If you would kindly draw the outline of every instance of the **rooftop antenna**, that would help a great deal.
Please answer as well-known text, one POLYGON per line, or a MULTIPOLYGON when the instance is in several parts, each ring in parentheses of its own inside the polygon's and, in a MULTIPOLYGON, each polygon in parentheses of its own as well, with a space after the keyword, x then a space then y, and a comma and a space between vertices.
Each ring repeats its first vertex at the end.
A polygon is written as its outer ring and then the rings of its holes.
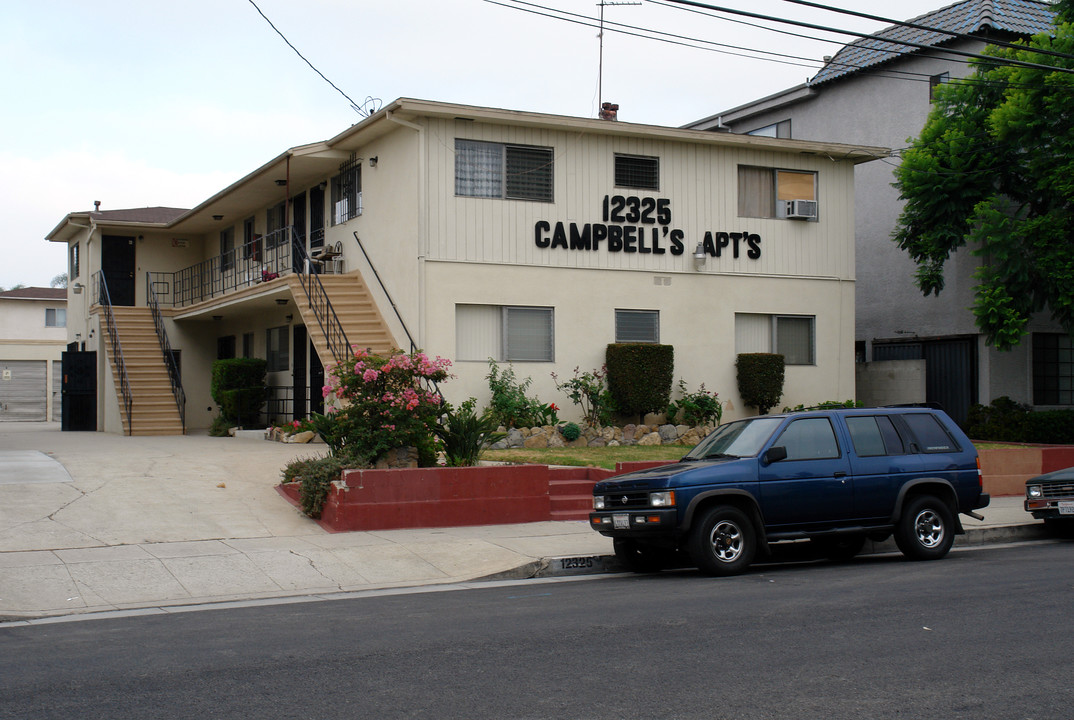
POLYGON ((640 2, 606 2, 603 0, 597 4, 600 9, 599 52, 598 69, 598 108, 603 108, 602 83, 604 19, 604 8, 607 6, 637 6, 643 4, 640 2))

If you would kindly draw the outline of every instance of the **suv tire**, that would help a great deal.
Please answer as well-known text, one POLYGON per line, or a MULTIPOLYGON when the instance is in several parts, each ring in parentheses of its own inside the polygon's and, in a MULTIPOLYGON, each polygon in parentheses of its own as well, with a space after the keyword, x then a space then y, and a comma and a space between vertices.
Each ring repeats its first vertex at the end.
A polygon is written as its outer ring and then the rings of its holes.
POLYGON ((906 505, 895 529, 894 535, 897 546, 906 557, 913 560, 933 560, 943 558, 951 548, 954 538, 954 526, 951 512, 947 505, 934 496, 923 495, 911 499, 906 505))
POLYGON ((718 576, 725 576, 738 574, 746 570, 753 560, 757 545, 756 532, 752 522, 742 510, 732 506, 716 506, 705 511, 691 533, 689 544, 690 555, 703 573, 718 576))

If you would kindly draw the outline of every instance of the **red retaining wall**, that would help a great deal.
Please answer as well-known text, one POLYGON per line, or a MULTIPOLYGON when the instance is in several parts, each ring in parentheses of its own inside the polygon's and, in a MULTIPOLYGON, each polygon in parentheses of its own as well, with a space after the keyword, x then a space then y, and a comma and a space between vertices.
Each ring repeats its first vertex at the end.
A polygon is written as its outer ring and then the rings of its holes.
POLYGON ((1052 447, 1027 445, 1018 447, 979 449, 985 491, 995 497, 1002 496, 1019 496, 1024 494, 1026 480, 1038 475, 1074 466, 1074 446, 1060 446, 1052 447))

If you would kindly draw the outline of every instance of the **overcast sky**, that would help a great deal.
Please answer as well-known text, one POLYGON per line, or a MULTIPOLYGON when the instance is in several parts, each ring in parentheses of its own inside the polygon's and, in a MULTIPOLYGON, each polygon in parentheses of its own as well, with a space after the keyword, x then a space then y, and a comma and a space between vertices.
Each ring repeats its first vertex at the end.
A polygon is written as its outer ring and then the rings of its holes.
MULTIPOLYGON (((329 138, 361 119, 347 100, 290 49, 249 0, 51 0, 8 0, 0 7, 0 67, 0 190, 2 213, 0 287, 46 285, 66 268, 66 247, 42 239, 68 212, 90 210, 98 199, 103 210, 151 206, 192 207, 288 148, 329 138)), ((598 33, 595 28, 518 9, 548 7, 590 18, 598 17, 597 0, 537 0, 529 5, 512 0, 302 0, 256 0, 258 7, 314 66, 359 105, 372 97, 382 104, 403 97, 588 117, 598 109, 598 33)), ((620 121, 678 126, 804 82, 827 56, 852 38, 746 18, 733 22, 646 0, 641 5, 610 3, 604 9, 603 98, 620 104, 620 121), (740 56, 758 53, 724 48, 719 53, 616 33, 613 21, 672 34, 696 46, 707 42, 814 59, 770 61, 740 56), (804 39, 742 24, 747 22, 828 40, 804 39)), ((773 0, 712 0, 712 4, 863 32, 881 30, 884 24, 773 0)), ((829 0, 826 4, 906 20, 947 5, 943 0, 829 0)))

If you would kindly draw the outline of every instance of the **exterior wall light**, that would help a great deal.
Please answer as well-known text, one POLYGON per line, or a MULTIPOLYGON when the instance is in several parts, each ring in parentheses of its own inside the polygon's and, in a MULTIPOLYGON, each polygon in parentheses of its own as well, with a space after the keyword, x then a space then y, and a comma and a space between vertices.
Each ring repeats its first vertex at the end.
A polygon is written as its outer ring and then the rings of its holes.
POLYGON ((706 263, 707 257, 706 252, 705 254, 703 243, 699 241, 692 256, 695 264, 695 269, 700 269, 706 263))
POLYGON ((83 292, 84 286, 80 283, 75 283, 72 288, 73 294, 80 294, 83 292))
POLYGON ((368 159, 368 163, 371 168, 377 167, 379 159, 379 156, 373 156, 368 159))

